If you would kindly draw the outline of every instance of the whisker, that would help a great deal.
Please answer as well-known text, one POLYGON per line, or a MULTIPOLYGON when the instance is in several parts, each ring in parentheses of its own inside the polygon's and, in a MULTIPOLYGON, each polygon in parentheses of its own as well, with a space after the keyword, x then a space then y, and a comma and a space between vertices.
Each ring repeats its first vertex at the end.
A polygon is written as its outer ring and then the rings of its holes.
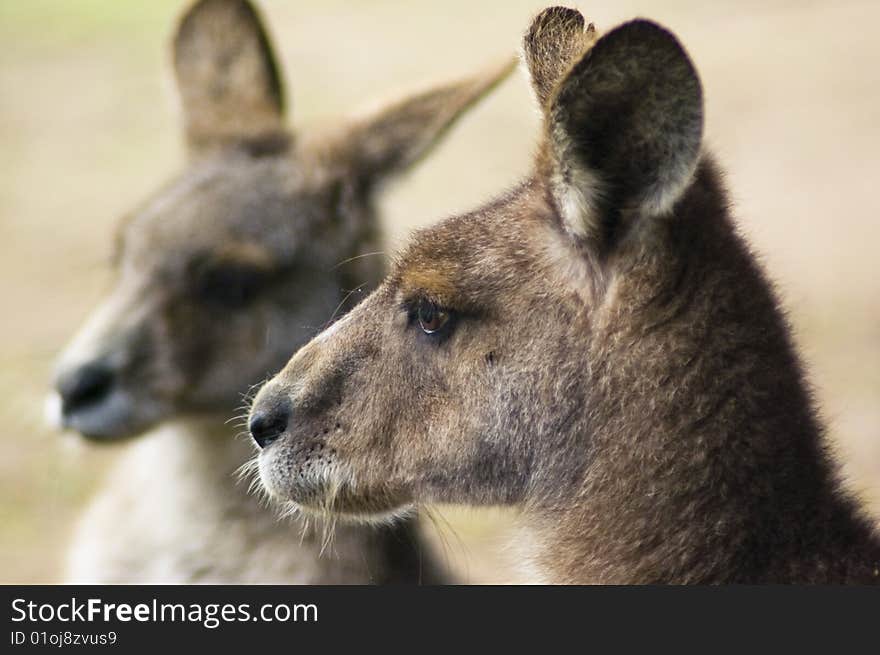
POLYGON ((450 558, 450 553, 454 554, 455 550, 451 545, 449 541, 450 537, 454 538, 464 561, 466 581, 470 579, 470 553, 468 547, 452 524, 442 513, 439 509, 426 506, 420 506, 420 510, 424 510, 426 515, 436 530, 439 539, 446 568, 451 571, 453 569, 450 558))
POLYGON ((352 295, 360 290, 369 283, 368 282, 364 282, 348 292, 336 307, 333 312, 330 319, 326 322, 325 328, 329 326, 336 318, 338 314, 341 309, 352 295))
POLYGON ((224 422, 224 425, 228 425, 234 421, 240 421, 245 418, 246 418, 246 415, 242 414, 238 414, 231 417, 224 422))
POLYGON ((332 271, 349 262, 368 257, 380 255, 384 256, 386 252, 382 251, 376 251, 357 255, 341 261, 334 266, 330 270, 332 271))

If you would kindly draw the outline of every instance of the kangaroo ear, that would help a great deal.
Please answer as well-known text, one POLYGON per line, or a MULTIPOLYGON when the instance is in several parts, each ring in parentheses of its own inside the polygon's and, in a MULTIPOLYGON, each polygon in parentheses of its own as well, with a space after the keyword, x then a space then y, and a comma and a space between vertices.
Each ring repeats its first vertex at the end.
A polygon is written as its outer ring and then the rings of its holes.
POLYGON ((673 35, 652 22, 637 20, 622 25, 599 39, 568 72, 550 99, 546 115, 553 192, 569 232, 578 237, 607 240, 621 212, 636 212, 641 215, 662 215, 670 210, 689 184, 698 160, 703 128, 702 92, 698 76, 687 54, 673 35))
POLYGON ((424 157, 461 115, 475 104, 506 78, 516 66, 516 59, 512 58, 472 76, 428 89, 393 102, 349 123, 333 144, 333 157, 357 178, 367 183, 373 183, 408 169, 424 157))
POLYGON ((523 57, 527 67, 538 103, 543 109, 557 83, 582 54, 596 39, 596 32, 592 23, 586 26, 583 16, 576 10, 563 7, 549 7, 536 16, 523 40, 523 57))
POLYGON ((277 66, 268 37, 253 6, 245 0, 199 0, 183 15, 173 43, 174 67, 183 109, 187 139, 191 147, 196 151, 238 141, 259 141, 276 136, 283 131, 283 91, 277 66))

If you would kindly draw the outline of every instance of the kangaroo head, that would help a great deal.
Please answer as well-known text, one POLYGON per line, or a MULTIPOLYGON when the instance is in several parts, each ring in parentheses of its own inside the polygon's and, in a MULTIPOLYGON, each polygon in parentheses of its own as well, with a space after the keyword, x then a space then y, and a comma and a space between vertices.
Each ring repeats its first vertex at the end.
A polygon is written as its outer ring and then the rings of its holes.
POLYGON ((670 213, 695 178, 702 128, 701 88, 692 64, 674 36, 655 24, 641 20, 628 23, 598 39, 577 11, 555 8, 539 14, 525 38, 525 59, 544 118, 545 131, 532 178, 487 206, 417 233, 380 287, 349 314, 306 345, 258 395, 251 412, 251 432, 261 447, 260 478, 271 493, 307 507, 366 517, 399 511, 418 500, 486 504, 519 502, 577 480, 589 465, 591 434, 588 422, 591 371, 604 363, 593 359, 590 344, 600 322, 612 320, 607 307, 622 293, 617 281, 629 264, 628 252, 664 239, 673 222, 670 213))
POLYGON ((133 435, 174 414, 204 411, 230 413, 248 387, 280 368, 292 352, 335 313, 344 310, 348 295, 374 286, 381 274, 380 258, 367 256, 378 247, 373 197, 380 184, 418 161, 461 113, 507 75, 510 65, 419 93, 316 134, 294 135, 285 128, 284 101, 278 66, 256 11, 246 0, 201 0, 184 15, 173 43, 174 64, 190 159, 185 169, 120 223, 117 241, 115 286, 59 360, 55 382, 63 424, 93 438, 109 439, 133 435))
POLYGON ((734 228, 715 166, 701 151, 703 112, 701 86, 692 63, 672 33, 644 19, 629 22, 598 38, 576 11, 554 7, 538 15, 525 38, 525 59, 544 118, 544 133, 531 178, 491 203, 416 234, 383 283, 357 307, 302 348, 256 398, 249 417, 263 485, 271 494, 305 508, 366 519, 393 516, 414 503, 521 504, 536 571, 557 582, 877 581, 880 545, 845 494, 838 490, 798 360, 770 286, 734 228))

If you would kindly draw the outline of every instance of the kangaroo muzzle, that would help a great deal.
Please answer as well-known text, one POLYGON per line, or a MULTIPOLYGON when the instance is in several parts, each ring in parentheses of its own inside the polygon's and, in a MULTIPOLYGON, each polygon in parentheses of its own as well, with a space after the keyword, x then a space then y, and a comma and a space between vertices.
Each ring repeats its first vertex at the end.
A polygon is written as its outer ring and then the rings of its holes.
POLYGON ((281 394, 274 393, 263 397, 257 401, 252 409, 248 423, 250 435, 260 449, 265 449, 280 438, 287 430, 292 418, 292 410, 290 401, 281 394))

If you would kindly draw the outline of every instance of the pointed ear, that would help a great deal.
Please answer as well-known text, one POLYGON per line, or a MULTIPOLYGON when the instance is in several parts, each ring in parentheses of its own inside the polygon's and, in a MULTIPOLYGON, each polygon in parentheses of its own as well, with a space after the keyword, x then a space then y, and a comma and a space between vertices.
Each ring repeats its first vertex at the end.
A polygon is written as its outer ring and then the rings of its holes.
POLYGON ((431 88, 396 101, 351 122, 335 140, 333 157, 357 178, 368 183, 373 183, 408 169, 424 157, 461 115, 475 104, 506 78, 516 66, 516 60, 512 57, 475 75, 431 88))
POLYGON ((191 148, 197 151, 239 141, 260 141, 283 133, 283 92, 276 63, 269 40, 254 7, 245 0, 199 0, 183 16, 174 39, 173 50, 174 67, 183 109, 186 135, 191 148))
POLYGON ((689 184, 698 161, 703 125, 702 91, 698 76, 686 52, 671 33, 651 22, 638 20, 627 23, 606 34, 575 64, 553 92, 546 115, 553 192, 569 232, 576 236, 607 241, 621 212, 636 212, 642 215, 660 215, 670 211, 689 184))
POLYGON ((585 25, 584 17, 576 10, 563 7, 552 7, 544 10, 536 16, 523 40, 523 56, 539 106, 544 107, 557 83, 580 56, 597 38, 596 31, 592 23, 585 25))

